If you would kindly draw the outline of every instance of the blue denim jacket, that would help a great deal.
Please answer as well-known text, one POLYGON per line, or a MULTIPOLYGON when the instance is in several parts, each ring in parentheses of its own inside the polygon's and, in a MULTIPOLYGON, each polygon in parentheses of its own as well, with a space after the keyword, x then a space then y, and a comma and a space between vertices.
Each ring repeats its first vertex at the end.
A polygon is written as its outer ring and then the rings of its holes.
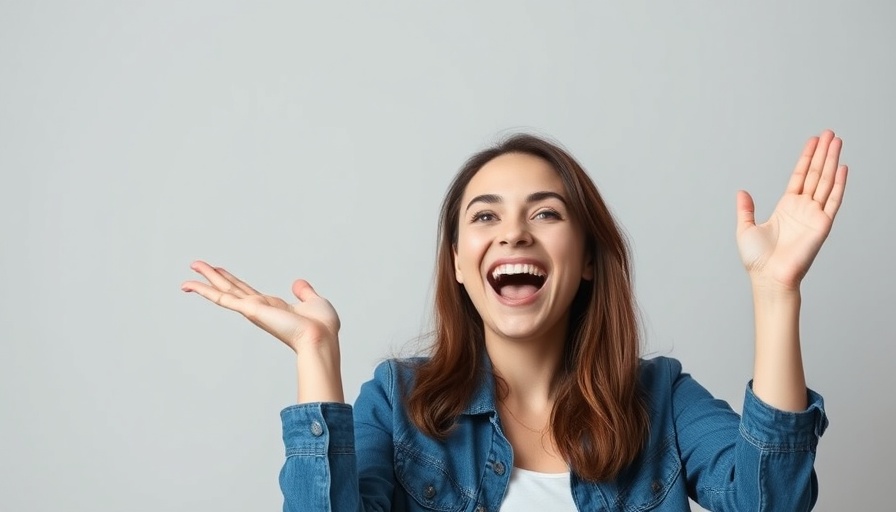
MULTIPOLYGON (((493 379, 489 374, 458 421, 447 441, 436 441, 420 433, 405 415, 400 382, 411 382, 412 369, 394 360, 379 365, 372 380, 364 384, 355 404, 315 403, 291 406, 281 411, 286 457, 279 479, 284 498, 284 511, 410 511, 475 512, 498 511, 506 491, 513 462, 513 450, 504 435, 496 409, 493 379)), ((596 483, 570 476, 571 493, 579 511, 689 511, 688 496, 713 511, 807 511, 814 506, 817 496, 817 482, 813 466, 817 442, 828 424, 821 396, 809 390, 807 411, 794 413, 777 410, 760 401, 747 386, 742 419, 724 401, 718 400, 682 370, 678 360, 663 357, 642 361, 641 382, 647 397, 650 422, 648 443, 636 461, 612 480, 596 483)))

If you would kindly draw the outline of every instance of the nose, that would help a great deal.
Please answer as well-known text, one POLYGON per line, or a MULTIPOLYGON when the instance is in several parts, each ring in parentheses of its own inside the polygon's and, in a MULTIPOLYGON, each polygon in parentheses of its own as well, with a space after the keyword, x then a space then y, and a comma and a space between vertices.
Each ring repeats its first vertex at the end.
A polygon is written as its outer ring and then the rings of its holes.
POLYGON ((532 244, 532 237, 525 223, 520 221, 512 222, 504 223, 505 228, 500 239, 500 245, 509 245, 515 247, 524 247, 532 244))

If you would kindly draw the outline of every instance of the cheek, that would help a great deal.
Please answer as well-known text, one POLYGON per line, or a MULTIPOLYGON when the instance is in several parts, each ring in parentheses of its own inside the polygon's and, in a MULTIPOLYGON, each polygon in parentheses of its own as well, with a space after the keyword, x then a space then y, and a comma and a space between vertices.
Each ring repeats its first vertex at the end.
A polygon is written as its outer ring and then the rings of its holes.
POLYGON ((458 237, 458 243, 455 247, 455 251, 454 255, 456 279, 459 283, 464 284, 464 275, 469 280, 471 276, 478 276, 480 272, 481 263, 486 251, 488 247, 488 243, 485 237, 475 233, 465 233, 462 231, 458 237))
POLYGON ((554 249, 553 253, 557 261, 566 262, 567 268, 570 276, 570 280, 577 280, 582 278, 589 279, 593 277, 592 267, 589 263, 589 259, 586 255, 584 240, 580 240, 580 235, 577 233, 558 233, 550 242, 554 249))

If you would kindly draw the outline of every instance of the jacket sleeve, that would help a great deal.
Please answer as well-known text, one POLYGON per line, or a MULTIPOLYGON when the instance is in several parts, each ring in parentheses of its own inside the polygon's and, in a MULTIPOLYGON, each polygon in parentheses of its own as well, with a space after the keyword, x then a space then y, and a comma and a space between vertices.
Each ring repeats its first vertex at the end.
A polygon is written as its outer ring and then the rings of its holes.
POLYGON ((738 416, 724 401, 716 399, 689 375, 681 372, 680 364, 674 359, 672 397, 674 421, 689 494, 703 507, 715 511, 807 511, 813 509, 818 493, 817 478, 813 467, 818 440, 828 425, 821 396, 808 389, 808 408, 803 412, 789 412, 778 410, 761 401, 752 391, 752 381, 747 386, 742 418, 738 416))
POLYGON ((390 510, 394 484, 391 392, 394 385, 391 366, 384 362, 376 370, 374 379, 364 384, 354 406, 334 403, 309 403, 287 407, 281 413, 286 459, 280 473, 279 482, 284 499, 283 512, 314 511, 339 511, 378 512, 390 510))

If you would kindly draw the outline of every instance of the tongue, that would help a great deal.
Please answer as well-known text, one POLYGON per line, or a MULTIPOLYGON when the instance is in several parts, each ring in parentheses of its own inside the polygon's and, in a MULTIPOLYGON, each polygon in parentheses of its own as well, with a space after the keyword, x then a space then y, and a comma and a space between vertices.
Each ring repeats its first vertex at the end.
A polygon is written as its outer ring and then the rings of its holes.
POLYGON ((503 285, 500 290, 500 295, 505 298, 513 300, 518 300, 526 298, 536 293, 538 289, 535 285, 528 284, 522 285, 503 285))

